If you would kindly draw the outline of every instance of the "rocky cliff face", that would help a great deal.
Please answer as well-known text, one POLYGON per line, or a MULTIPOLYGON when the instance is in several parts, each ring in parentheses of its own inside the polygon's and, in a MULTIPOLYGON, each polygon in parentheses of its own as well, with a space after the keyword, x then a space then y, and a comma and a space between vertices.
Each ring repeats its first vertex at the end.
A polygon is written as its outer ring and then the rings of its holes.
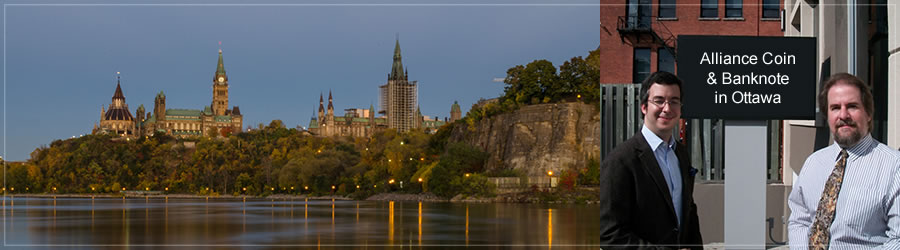
POLYGON ((558 173, 565 169, 572 168, 580 169, 586 166, 587 159, 595 155, 600 155, 601 147, 599 137, 601 133, 600 116, 593 105, 576 102, 570 103, 529 105, 512 112, 483 119, 475 124, 474 128, 464 125, 454 126, 449 140, 453 142, 461 141, 478 147, 491 155, 486 164, 487 170, 514 169, 531 176, 546 175, 547 171, 558 173))

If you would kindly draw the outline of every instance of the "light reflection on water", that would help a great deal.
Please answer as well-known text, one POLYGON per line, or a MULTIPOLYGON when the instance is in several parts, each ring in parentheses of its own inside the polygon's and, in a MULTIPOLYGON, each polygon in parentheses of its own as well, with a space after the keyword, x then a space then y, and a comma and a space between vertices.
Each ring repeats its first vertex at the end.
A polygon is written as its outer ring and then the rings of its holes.
POLYGON ((238 199, 100 198, 20 198, 6 197, 3 204, 8 246, 37 246, 41 247, 78 246, 89 248, 101 246, 208 246, 213 248, 224 246, 313 246, 329 248, 409 248, 487 246, 504 248, 510 246, 529 246, 533 248, 577 246, 588 246, 596 243, 596 219, 593 207, 585 205, 499 204, 478 204, 287 199, 238 199), (303 218, 293 216, 299 209, 303 210, 303 218))

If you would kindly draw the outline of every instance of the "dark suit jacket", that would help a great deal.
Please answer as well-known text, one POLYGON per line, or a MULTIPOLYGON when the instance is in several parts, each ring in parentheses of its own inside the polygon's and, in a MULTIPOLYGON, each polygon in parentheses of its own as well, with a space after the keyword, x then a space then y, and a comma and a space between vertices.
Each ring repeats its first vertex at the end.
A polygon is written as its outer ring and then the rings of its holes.
POLYGON ((690 158, 684 145, 676 143, 675 153, 679 161, 682 179, 682 210, 683 222, 679 228, 667 183, 655 157, 642 133, 638 132, 608 155, 601 165, 600 210, 600 240, 602 245, 610 245, 604 249, 636 249, 683 248, 702 249, 702 243, 696 205, 693 199, 694 178, 691 174, 690 158))

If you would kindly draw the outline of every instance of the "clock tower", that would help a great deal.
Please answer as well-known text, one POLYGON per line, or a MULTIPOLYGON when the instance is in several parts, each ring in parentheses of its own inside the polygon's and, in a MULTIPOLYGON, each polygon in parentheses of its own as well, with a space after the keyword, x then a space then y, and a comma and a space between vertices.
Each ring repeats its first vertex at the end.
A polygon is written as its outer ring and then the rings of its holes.
POLYGON ((213 96, 212 105, 211 105, 214 115, 219 116, 225 116, 228 105, 228 78, 225 72, 223 61, 222 51, 220 48, 218 58, 217 69, 213 81, 213 96))

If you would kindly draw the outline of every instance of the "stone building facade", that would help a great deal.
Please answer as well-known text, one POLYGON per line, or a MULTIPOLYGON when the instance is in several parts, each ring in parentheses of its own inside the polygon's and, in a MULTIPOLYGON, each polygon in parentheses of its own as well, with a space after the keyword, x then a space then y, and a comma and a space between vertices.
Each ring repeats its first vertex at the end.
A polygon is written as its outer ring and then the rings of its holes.
POLYGON ((395 47, 391 72, 388 75, 387 84, 379 86, 380 92, 380 102, 381 111, 386 117, 388 127, 396 129, 400 132, 405 132, 416 127, 416 116, 415 111, 418 107, 417 100, 417 81, 408 81, 408 73, 403 67, 401 57, 401 52, 399 44, 399 40, 397 40, 395 47))
MULTIPOLYGON (((131 137, 138 136, 139 131, 137 131, 135 120, 128 108, 120 84, 120 80, 117 75, 117 86, 108 110, 101 106, 100 124, 99 127, 95 124, 93 131, 95 133, 99 132, 115 134, 125 137, 131 137)), ((142 106, 137 110, 142 110, 142 106)))
POLYGON ((218 136, 241 132, 243 117, 238 106, 228 109, 229 102, 228 91, 228 77, 224 68, 222 51, 219 50, 217 69, 213 78, 213 95, 211 105, 201 109, 171 109, 166 107, 166 96, 161 90, 155 97, 152 111, 146 113, 142 104, 137 110, 136 117, 132 117, 124 101, 124 97, 121 93, 121 89, 118 85, 109 111, 102 111, 101 126, 94 132, 107 132, 112 131, 126 137, 152 136, 157 133, 164 133, 177 137, 208 136, 214 133, 218 136), (130 123, 131 129, 127 129, 130 123))

